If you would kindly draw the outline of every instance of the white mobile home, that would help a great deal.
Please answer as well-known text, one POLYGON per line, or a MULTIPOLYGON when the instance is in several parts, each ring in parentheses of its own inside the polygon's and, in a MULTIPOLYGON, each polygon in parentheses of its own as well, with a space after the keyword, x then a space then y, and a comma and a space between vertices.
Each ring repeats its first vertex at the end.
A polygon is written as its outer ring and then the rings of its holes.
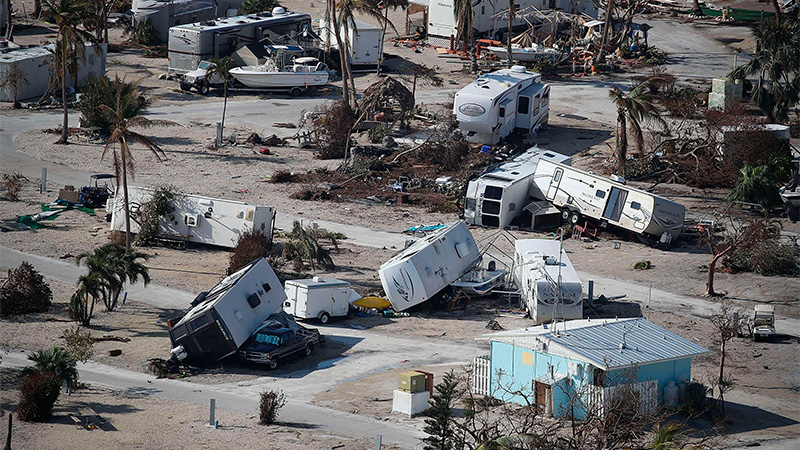
POLYGON ((515 251, 513 277, 519 291, 523 305, 537 325, 557 319, 558 321, 583 318, 582 283, 559 241, 547 239, 528 239, 515 241, 515 251))
POLYGON ((469 224, 490 227, 504 228, 510 225, 512 221, 523 214, 523 208, 530 202, 531 192, 535 170, 540 159, 544 159, 570 165, 571 158, 555 152, 543 150, 537 147, 533 147, 499 165, 488 168, 478 179, 469 180, 465 200, 464 220, 469 224))
POLYGON ((479 251, 467 225, 463 222, 459 221, 418 240, 383 264, 379 270, 380 279, 388 300, 396 311, 405 310, 429 299, 457 279, 469 269, 479 257, 479 251))
POLYGON ((482 76, 456 93, 454 101, 454 111, 459 127, 465 134, 469 141, 492 145, 496 144, 519 128, 527 133, 534 133, 539 127, 547 125, 549 114, 550 85, 541 83, 541 74, 528 72, 524 66, 511 66, 482 76))
MULTIPOLYGON (((374 66, 381 62, 383 57, 383 41, 384 37, 383 28, 357 20, 355 20, 355 29, 352 23, 347 23, 347 37, 349 45, 348 56, 352 65, 357 66, 362 66, 367 65, 374 66)), ((338 49, 338 45, 334 36, 332 26, 328 24, 325 20, 321 20, 319 34, 322 42, 330 42, 331 47, 338 49)))
POLYGON ((286 296, 274 271, 264 258, 260 258, 247 266, 223 279, 207 293, 201 293, 195 301, 193 306, 180 321, 170 327, 169 332, 172 345, 172 353, 180 359, 198 363, 215 361, 233 354, 270 315, 280 310, 286 296))
MULTIPOLYGON (((265 206, 188 194, 180 196, 170 217, 159 220, 159 235, 165 237, 190 242, 207 244, 230 248, 234 248, 241 233, 253 229, 259 229, 271 238, 275 212, 273 208, 265 206)), ((131 212, 131 233, 139 232, 139 224, 136 222, 140 206, 152 198, 154 189, 129 186, 129 208, 131 212)), ((107 209, 112 214, 110 230, 125 231, 125 219, 123 194, 118 186, 116 195, 110 200, 107 209)))
POLYGON ((309 14, 288 11, 276 6, 272 12, 262 12, 255 15, 238 16, 200 22, 171 27, 169 31, 168 46, 169 74, 183 74, 196 69, 200 61, 228 56, 244 45, 263 41, 264 44, 303 44, 313 38, 309 33, 311 29, 311 18, 309 14))
MULTIPOLYGON (((474 15, 473 27, 476 32, 476 37, 487 36, 499 40, 507 30, 508 24, 507 18, 491 17, 496 14, 508 10, 509 6, 509 0, 472 0, 474 15)), ((428 36, 439 42, 449 42, 450 37, 458 35, 458 22, 455 16, 454 0, 430 0, 428 15, 428 25, 427 30, 428 36)), ((594 18, 598 17, 598 9, 592 0, 515 0, 515 7, 517 11, 533 6, 541 10, 555 9, 570 13, 579 14, 583 13, 594 18)), ((529 25, 520 17, 515 17, 512 28, 526 27, 529 25)))
POLYGON ((310 279, 289 280, 285 282, 284 288, 287 298, 283 307, 284 312, 301 319, 318 319, 323 324, 328 322, 331 317, 348 316, 350 304, 362 297, 357 292, 351 289, 349 282, 328 278, 315 277, 310 279))
POLYGON ((578 224, 585 218, 611 225, 654 239, 663 244, 668 244, 679 237, 682 231, 686 208, 680 204, 641 190, 626 185, 623 180, 617 181, 576 169, 567 165, 541 159, 534 175, 534 196, 548 201, 561 210, 564 218, 568 218, 572 224, 578 224))
MULTIPOLYGON (((18 87, 17 98, 22 99, 38 97, 46 92, 50 83, 52 71, 51 64, 54 48, 54 43, 41 46, 22 48, 0 54, 0 82, 4 81, 11 70, 15 67, 19 68, 26 76, 27 82, 20 83, 18 87)), ((104 76, 106 71, 106 52, 107 46, 104 44, 97 46, 88 43, 85 47, 85 58, 78 61, 77 81, 79 85, 85 78, 104 76)), ((14 94, 11 86, 0 87, 0 101, 13 101, 14 94)), ((74 86, 75 78, 69 77, 68 86, 74 86)))

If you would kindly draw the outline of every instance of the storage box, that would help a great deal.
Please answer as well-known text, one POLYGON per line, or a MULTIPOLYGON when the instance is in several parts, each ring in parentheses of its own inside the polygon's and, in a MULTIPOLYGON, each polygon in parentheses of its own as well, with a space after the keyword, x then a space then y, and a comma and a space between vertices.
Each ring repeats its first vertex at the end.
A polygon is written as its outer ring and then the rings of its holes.
POLYGON ((429 408, 430 393, 426 390, 422 392, 414 393, 405 392, 400 390, 393 390, 393 407, 392 412, 400 413, 412 417, 421 413, 429 408))
POLYGON ((422 392, 427 390, 426 383, 426 376, 422 373, 414 371, 412 372, 408 372, 400 373, 398 377, 398 389, 405 392, 414 393, 422 392))

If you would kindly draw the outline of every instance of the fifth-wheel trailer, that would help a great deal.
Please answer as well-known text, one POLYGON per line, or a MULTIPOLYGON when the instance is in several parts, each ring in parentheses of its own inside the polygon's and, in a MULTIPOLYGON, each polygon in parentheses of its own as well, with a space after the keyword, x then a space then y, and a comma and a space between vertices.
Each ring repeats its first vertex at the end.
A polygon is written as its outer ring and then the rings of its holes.
POLYGON ((681 235, 685 214, 685 206, 642 190, 626 185, 622 178, 612 179, 606 178, 559 163, 542 159, 536 167, 533 196, 550 202, 562 211, 562 218, 567 219, 574 225, 581 224, 583 217, 597 221, 602 225, 611 225, 654 239, 662 244, 669 244, 681 235))

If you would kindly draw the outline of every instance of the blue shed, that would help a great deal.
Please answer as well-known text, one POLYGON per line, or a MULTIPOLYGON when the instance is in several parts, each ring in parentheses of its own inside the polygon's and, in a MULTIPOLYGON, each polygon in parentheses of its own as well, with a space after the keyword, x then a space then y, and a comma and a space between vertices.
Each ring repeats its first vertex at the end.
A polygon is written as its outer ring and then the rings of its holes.
POLYGON ((483 335, 490 343, 490 355, 476 358, 473 386, 476 393, 522 404, 533 401, 547 413, 558 417, 572 415, 580 419, 585 417, 588 411, 602 411, 622 389, 636 393, 643 411, 650 411, 663 401, 664 387, 675 391, 674 385, 691 381, 691 359, 696 356, 707 354, 709 350, 642 318, 575 320, 558 323, 557 327, 544 325, 483 335))

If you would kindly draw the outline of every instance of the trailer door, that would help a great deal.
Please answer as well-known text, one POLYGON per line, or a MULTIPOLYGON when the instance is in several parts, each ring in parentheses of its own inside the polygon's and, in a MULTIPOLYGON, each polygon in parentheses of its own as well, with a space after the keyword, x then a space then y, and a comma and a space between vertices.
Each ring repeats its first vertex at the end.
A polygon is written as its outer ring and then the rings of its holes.
POLYGON ((560 183, 563 177, 563 169, 557 167, 552 178, 546 195, 546 199, 552 201, 557 193, 560 183))
POLYGON ((331 314, 335 316, 342 316, 347 315, 349 307, 350 288, 346 287, 338 287, 334 289, 333 301, 333 305, 331 310, 331 314))
POLYGON ((616 222, 619 222, 627 197, 628 191, 616 187, 612 187, 605 209, 603 213, 603 218, 616 222))

